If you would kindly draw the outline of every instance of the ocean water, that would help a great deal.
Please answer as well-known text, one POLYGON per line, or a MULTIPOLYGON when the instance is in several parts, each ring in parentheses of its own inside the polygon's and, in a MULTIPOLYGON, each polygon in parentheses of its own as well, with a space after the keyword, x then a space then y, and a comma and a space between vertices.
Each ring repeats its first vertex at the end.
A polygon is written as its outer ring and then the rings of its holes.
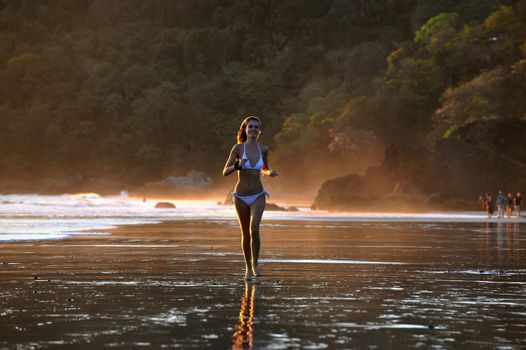
MULTIPOLYGON (((0 195, 0 241, 15 241, 53 239, 61 239, 76 235, 108 235, 110 230, 120 225, 129 225, 160 222, 170 220, 206 219, 231 220, 235 218, 235 212, 232 206, 217 205, 215 201, 172 200, 177 209, 155 209, 156 200, 149 200, 145 202, 139 198, 132 198, 125 196, 103 196, 93 193, 81 193, 83 194, 46 195, 22 194, 0 195)), ((400 213, 333 213, 325 211, 313 211, 305 207, 299 207, 299 211, 282 212, 272 211, 265 212, 265 220, 359 221, 434 221, 474 222, 488 220, 483 213, 434 213, 422 214, 400 213)))
POLYGON ((230 207, 217 205, 213 202, 199 201, 171 201, 178 207, 174 209, 155 209, 156 200, 143 202, 141 199, 124 196, 103 196, 93 193, 82 193, 84 194, 44 195, 23 194, 9 195, 0 195, 0 241, 47 239, 58 239, 65 238, 75 235, 102 235, 109 234, 109 230, 120 225, 131 225, 198 217, 203 218, 212 217, 217 218, 231 216, 233 211, 230 207))

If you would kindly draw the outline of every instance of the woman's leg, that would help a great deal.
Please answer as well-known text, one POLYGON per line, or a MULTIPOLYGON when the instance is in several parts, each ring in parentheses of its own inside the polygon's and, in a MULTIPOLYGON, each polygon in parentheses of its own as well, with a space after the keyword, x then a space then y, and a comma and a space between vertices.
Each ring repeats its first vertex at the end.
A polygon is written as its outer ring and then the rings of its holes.
POLYGON ((242 235, 242 239, 241 244, 244 256, 245 264, 246 266, 245 279, 252 279, 252 264, 250 228, 250 218, 251 212, 250 207, 240 199, 234 196, 234 202, 242 235))
POLYGON ((265 194, 261 194, 250 207, 251 211, 250 232, 251 239, 252 265, 253 272, 254 276, 260 276, 258 265, 258 261, 260 248, 260 234, 259 229, 266 202, 266 198, 265 194))

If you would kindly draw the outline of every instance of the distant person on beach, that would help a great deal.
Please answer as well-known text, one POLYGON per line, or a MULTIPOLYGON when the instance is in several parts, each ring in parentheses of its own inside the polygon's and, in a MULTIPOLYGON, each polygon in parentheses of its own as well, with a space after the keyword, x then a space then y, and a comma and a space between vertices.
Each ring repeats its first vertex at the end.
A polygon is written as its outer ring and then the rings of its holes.
POLYGON ((506 199, 507 209, 507 217, 510 218, 512 214, 514 206, 514 198, 512 194, 510 193, 509 192, 506 199))
POLYGON ((497 201, 498 217, 499 218, 503 218, 504 216, 506 205, 506 198, 503 194, 501 190, 499 190, 498 193, 496 200, 497 201))
POLYGON ((241 124, 237 134, 237 144, 233 146, 223 171, 223 175, 227 176, 238 170, 238 179, 233 195, 233 199, 242 235, 242 246, 245 263, 245 281, 260 276, 258 262, 260 247, 260 240, 259 229, 268 194, 263 188, 260 178, 260 174, 276 178, 279 174, 269 168, 269 147, 257 143, 263 127, 258 117, 250 116, 245 118, 241 124))
POLYGON ((493 200, 491 195, 489 192, 485 194, 484 199, 486 205, 486 209, 488 214, 488 218, 491 218, 493 214, 494 210, 493 204, 493 200))
POLYGON ((516 215, 519 219, 520 216, 520 213, 522 205, 522 199, 521 192, 517 192, 515 197, 514 200, 516 215))
POLYGON ((480 196, 479 197, 479 201, 481 208, 481 210, 485 211, 486 209, 486 194, 484 193, 480 196))

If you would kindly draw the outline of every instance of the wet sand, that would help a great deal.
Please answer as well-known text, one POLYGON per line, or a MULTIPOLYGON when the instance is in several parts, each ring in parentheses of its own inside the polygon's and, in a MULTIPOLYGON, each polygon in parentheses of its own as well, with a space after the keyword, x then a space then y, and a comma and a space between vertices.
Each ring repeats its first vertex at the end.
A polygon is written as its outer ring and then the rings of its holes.
POLYGON ((88 349, 111 348, 129 349, 194 348, 314 349, 335 348, 450 348, 483 347, 526 348, 526 223, 425 223, 264 221, 262 228, 261 277, 254 283, 244 283, 238 227, 235 221, 203 221, 176 221, 153 225, 127 226, 114 230, 111 236, 86 236, 54 241, 0 243, 0 349, 88 349))

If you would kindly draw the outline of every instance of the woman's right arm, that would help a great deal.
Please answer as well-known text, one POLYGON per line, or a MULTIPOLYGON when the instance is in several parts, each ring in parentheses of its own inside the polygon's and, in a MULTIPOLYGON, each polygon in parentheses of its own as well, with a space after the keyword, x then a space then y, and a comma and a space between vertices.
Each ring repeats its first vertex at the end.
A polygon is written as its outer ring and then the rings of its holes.
POLYGON ((223 176, 227 176, 231 174, 236 170, 234 166, 235 161, 238 156, 238 144, 234 145, 231 151, 228 159, 224 167, 223 172, 223 176))

